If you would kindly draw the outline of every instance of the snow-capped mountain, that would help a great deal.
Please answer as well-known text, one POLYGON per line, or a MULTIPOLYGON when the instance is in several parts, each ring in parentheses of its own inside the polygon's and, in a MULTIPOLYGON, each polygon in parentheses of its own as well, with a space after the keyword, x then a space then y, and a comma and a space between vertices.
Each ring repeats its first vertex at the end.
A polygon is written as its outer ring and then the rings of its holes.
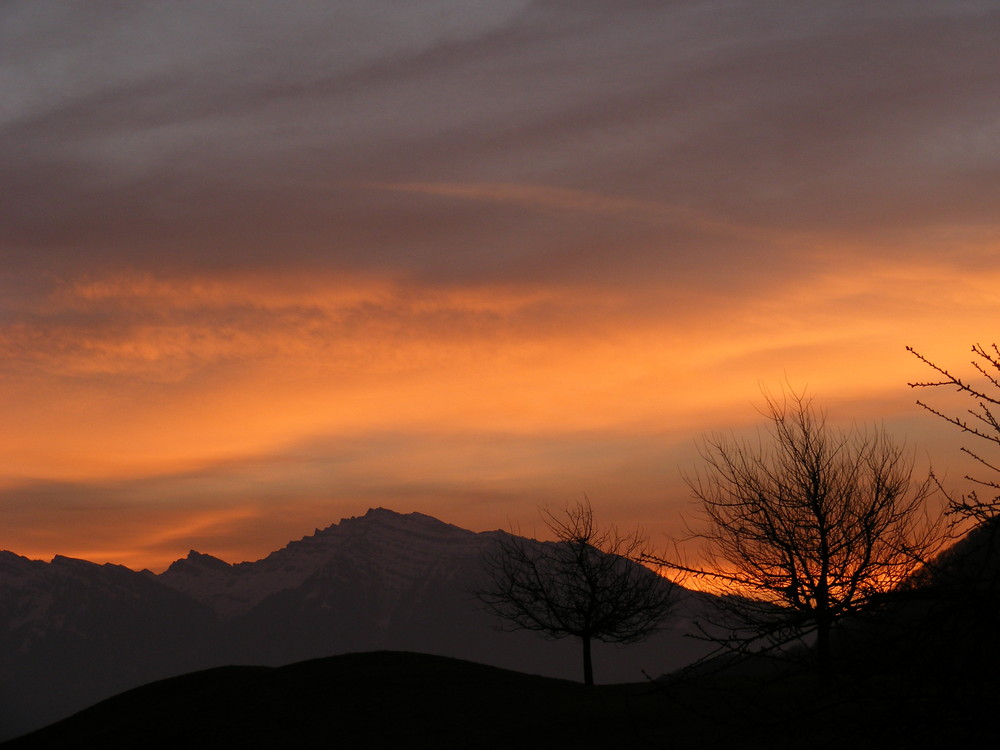
POLYGON ((478 557, 496 532, 476 534, 419 513, 403 515, 385 509, 370 509, 365 516, 350 518, 296 541, 258 561, 230 565, 219 559, 192 550, 187 557, 172 564, 159 578, 165 584, 209 606, 224 618, 243 615, 273 594, 299 588, 322 572, 351 581, 374 581, 383 607, 391 607, 392 600, 437 577, 454 577, 463 563, 478 557))
MULTIPOLYGON (((419 513, 403 514, 375 508, 296 541, 258 561, 234 564, 194 551, 159 574, 59 557, 46 564, 3 551, 0 561, 0 740, 48 722, 111 694, 159 678, 224 664, 283 664, 304 659, 354 651, 382 649, 406 650, 452 656, 537 674, 574 679, 581 677, 578 644, 569 639, 552 643, 531 632, 501 632, 472 594, 482 579, 481 556, 504 531, 474 533, 419 513)), ((643 675, 669 671, 700 656, 700 644, 682 636, 689 631, 705 596, 681 590, 678 612, 668 629, 642 643, 625 648, 596 643, 594 661, 598 682, 640 681, 643 675)))

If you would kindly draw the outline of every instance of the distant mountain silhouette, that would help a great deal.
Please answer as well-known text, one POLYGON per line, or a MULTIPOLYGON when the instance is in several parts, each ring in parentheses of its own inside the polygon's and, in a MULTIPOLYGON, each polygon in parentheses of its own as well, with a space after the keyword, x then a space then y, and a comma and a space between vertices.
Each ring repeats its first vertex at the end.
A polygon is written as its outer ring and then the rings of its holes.
MULTIPOLYGON (((534 674, 576 680, 580 678, 578 645, 570 641, 551 642, 529 632, 503 633, 471 594, 481 578, 480 557, 503 531, 474 533, 418 513, 404 514, 375 508, 362 517, 346 519, 278 550, 260 561, 232 565, 194 550, 159 575, 57 556, 51 563, 30 560, 5 551, 0 556, 0 739, 12 737, 58 719, 113 694, 155 680, 214 667, 239 664, 273 666, 337 654, 388 649, 449 656, 534 674)), ((628 682, 667 672, 700 657, 706 645, 685 637, 712 597, 681 590, 678 613, 665 630, 642 643, 627 648, 598 644, 593 655, 598 682, 628 682)))
POLYGON ((59 556, 50 563, 29 560, 7 552, 0 552, 0 738, 7 737, 82 707, 100 698, 140 684, 150 679, 200 668, 212 659, 211 648, 204 635, 213 631, 216 616, 209 608, 147 576, 117 565, 100 565, 59 556))

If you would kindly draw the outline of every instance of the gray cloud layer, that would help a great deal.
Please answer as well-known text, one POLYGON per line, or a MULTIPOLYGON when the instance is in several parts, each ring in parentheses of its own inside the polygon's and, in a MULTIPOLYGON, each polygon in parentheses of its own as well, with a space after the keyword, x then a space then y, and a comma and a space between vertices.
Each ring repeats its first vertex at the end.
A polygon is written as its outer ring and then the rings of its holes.
POLYGON ((1000 4, 995 2, 763 3, 680 2, 574 3, 516 1, 389 3, 71 3, 31 1, 4 4, 0 35, 4 202, 0 251, 11 269, 62 266, 206 267, 296 262, 353 268, 397 268, 435 278, 517 278, 525 273, 572 275, 565 261, 578 253, 585 276, 625 266, 664 274, 685 252, 709 259, 770 251, 746 242, 694 236, 686 228, 635 217, 557 216, 494 203, 385 192, 369 186, 385 183, 515 183, 587 190, 693 208, 720 220, 779 228, 871 233, 992 221, 998 204, 1000 121, 1000 4))

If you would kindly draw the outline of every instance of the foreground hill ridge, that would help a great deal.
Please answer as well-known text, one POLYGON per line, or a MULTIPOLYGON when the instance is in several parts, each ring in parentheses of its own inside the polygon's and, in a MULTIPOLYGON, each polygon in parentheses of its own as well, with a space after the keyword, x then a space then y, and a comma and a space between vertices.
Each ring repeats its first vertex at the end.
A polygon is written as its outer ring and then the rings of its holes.
MULTIPOLYGON (((225 747, 328 746, 333 726, 339 743, 359 747, 460 748, 558 747, 566 738, 566 724, 575 727, 574 748, 638 747, 634 712, 636 700, 650 700, 651 692, 647 684, 593 689, 574 682, 534 676, 457 659, 406 652, 378 651, 314 659, 281 667, 229 666, 192 673, 148 684, 113 697, 64 720, 3 746, 20 749, 87 746, 130 749, 150 744, 150 727, 156 727, 156 744, 165 747, 218 746, 211 739, 225 737, 225 747)), ((642 726, 644 736, 655 737, 658 728, 642 726)))

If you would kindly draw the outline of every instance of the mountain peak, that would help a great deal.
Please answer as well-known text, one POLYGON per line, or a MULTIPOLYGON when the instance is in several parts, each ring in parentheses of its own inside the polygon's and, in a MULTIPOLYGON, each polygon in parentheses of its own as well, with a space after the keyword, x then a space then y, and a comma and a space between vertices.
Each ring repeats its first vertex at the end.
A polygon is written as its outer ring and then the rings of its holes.
MULTIPOLYGON (((429 519, 441 523, 433 518, 420 513, 414 512, 406 514, 382 507, 368 508, 368 511, 360 518, 370 521, 394 523, 411 520, 419 520, 429 519)), ((349 520, 358 520, 353 518, 349 520)))
MULTIPOLYGON (((319 543, 324 544, 333 539, 341 539, 345 534, 350 535, 365 533, 371 529, 387 529, 403 531, 426 530, 434 529, 440 532, 447 530, 464 534, 474 533, 440 520, 432 516, 417 512, 402 513, 379 506, 370 508, 362 516, 349 516, 322 529, 316 528, 313 534, 291 542, 284 549, 270 555, 281 553, 290 548, 297 548, 304 544, 309 545, 319 543)), ((245 566, 249 563, 239 563, 235 567, 245 566)))
POLYGON ((404 514, 379 506, 380 507, 369 508, 366 512, 364 517, 375 519, 382 517, 390 518, 393 517, 402 517, 404 514))
POLYGON ((166 572, 172 572, 175 574, 186 572, 193 573, 204 570, 215 571, 222 571, 231 569, 232 566, 228 563, 211 555, 201 553, 192 549, 185 558, 177 560, 170 565, 166 572))
POLYGON ((365 515, 359 518, 343 519, 347 521, 354 521, 363 520, 397 527, 412 526, 432 527, 442 529, 448 528, 469 533, 473 533, 440 520, 432 516, 418 512, 402 513, 381 507, 368 509, 365 515))
POLYGON ((84 559, 65 556, 57 553, 52 559, 51 564, 56 566, 82 568, 96 568, 101 566, 99 564, 84 559))
POLYGON ((227 569, 231 567, 231 564, 211 555, 202 553, 192 549, 189 552, 185 560, 189 562, 208 567, 219 569, 227 569))

